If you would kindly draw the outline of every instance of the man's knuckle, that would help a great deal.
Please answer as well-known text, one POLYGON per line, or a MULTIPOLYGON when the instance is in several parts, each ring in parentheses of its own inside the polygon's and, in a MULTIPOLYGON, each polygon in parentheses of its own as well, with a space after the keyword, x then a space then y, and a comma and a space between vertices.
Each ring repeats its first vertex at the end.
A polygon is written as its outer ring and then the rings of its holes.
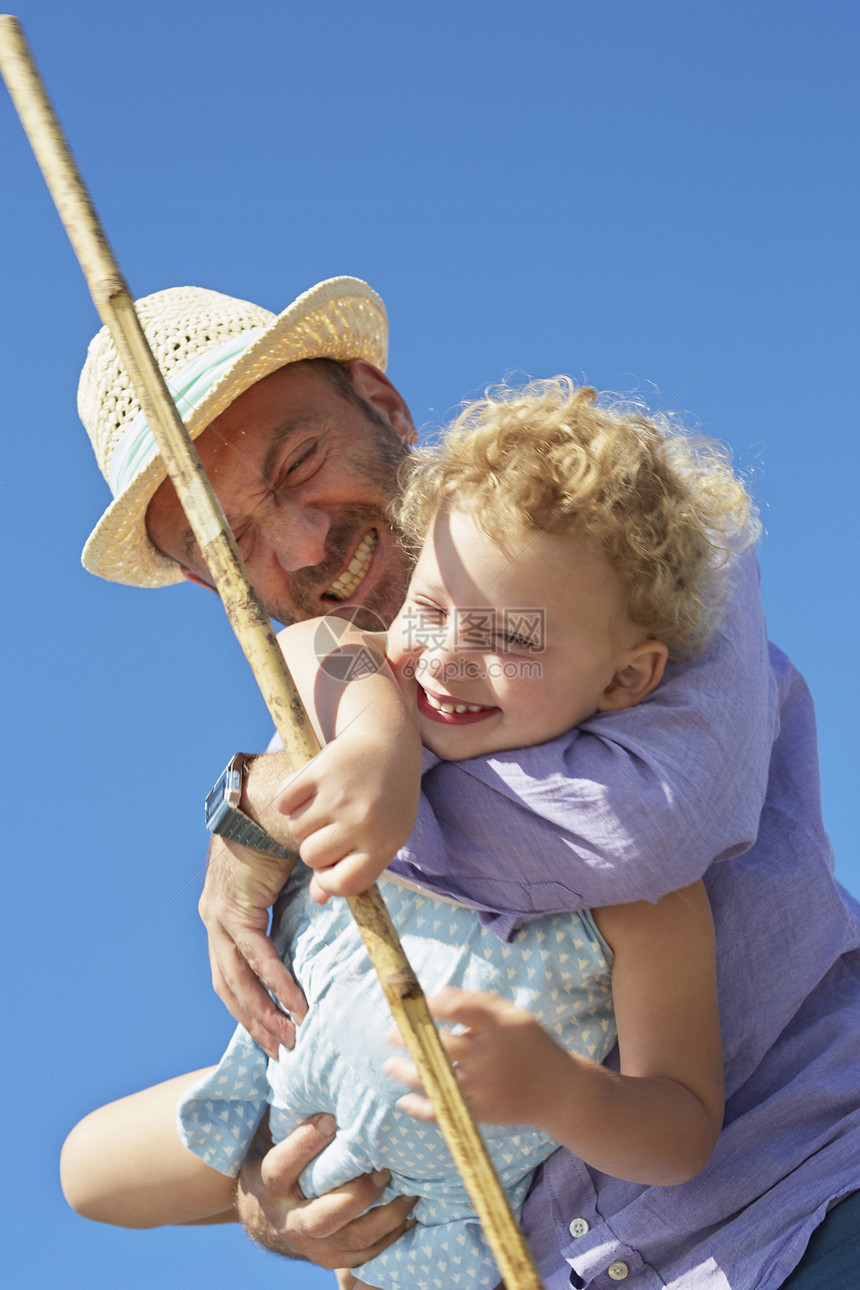
POLYGON ((247 1235, 258 1245, 270 1252, 289 1258, 300 1259, 306 1257, 303 1251, 296 1248, 280 1233, 275 1231, 267 1226, 255 1227, 245 1224, 244 1229, 247 1235))
POLYGON ((325 1225, 307 1214, 307 1210, 300 1205, 292 1210, 286 1220, 285 1226, 291 1242, 298 1248, 302 1245, 318 1241, 326 1237, 325 1225))
POLYGON ((367 1236, 360 1231, 350 1231, 346 1238, 345 1249, 351 1253, 365 1252, 367 1248, 367 1236))

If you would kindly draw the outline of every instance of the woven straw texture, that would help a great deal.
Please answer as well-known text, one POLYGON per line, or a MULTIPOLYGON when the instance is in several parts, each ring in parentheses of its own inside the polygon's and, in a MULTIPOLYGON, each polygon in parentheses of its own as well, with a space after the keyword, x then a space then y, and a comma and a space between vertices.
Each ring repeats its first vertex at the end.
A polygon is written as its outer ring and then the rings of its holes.
MULTIPOLYGON (((196 287, 170 288, 135 302, 140 322, 167 384, 194 360, 244 332, 265 329, 224 373, 195 411, 183 418, 194 439, 249 386, 286 364, 308 358, 328 357, 343 361, 362 358, 384 371, 387 358, 387 318, 382 300, 368 285, 355 278, 341 277, 322 282, 299 297, 280 316, 248 302, 196 287)), ((161 554, 150 542, 145 529, 146 507, 167 473, 158 455, 140 470, 104 514, 84 548, 82 562, 89 571, 107 579, 149 588, 182 581, 181 567, 161 554)), ((102 328, 90 345, 78 390, 78 412, 88 433, 102 474, 109 481, 112 456, 128 426, 140 412, 140 405, 107 328, 102 328)))

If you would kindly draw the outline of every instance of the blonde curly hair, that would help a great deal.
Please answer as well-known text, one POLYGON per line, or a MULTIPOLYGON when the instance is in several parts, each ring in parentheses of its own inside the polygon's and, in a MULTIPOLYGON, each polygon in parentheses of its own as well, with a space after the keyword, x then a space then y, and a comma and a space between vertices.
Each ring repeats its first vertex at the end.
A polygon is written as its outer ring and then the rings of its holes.
POLYGON ((558 377, 517 388, 502 386, 487 391, 483 399, 465 406, 438 444, 416 450, 403 465, 404 495, 395 512, 397 524, 411 549, 419 547, 438 508, 464 509, 494 542, 508 548, 516 532, 543 531, 584 535, 604 552, 622 584, 627 613, 646 638, 663 640, 674 658, 688 657, 701 648, 716 625, 730 556, 756 540, 760 530, 755 508, 723 445, 688 431, 665 414, 649 414, 646 408, 558 377))

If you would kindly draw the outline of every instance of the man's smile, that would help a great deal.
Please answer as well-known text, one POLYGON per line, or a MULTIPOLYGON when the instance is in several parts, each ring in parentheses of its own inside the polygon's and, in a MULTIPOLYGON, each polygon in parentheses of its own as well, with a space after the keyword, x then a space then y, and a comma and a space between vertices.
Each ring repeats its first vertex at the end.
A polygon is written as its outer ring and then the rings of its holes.
POLYGON ((370 530, 358 545, 347 567, 321 595, 343 601, 352 597, 370 570, 373 555, 379 543, 378 533, 374 530, 370 530))

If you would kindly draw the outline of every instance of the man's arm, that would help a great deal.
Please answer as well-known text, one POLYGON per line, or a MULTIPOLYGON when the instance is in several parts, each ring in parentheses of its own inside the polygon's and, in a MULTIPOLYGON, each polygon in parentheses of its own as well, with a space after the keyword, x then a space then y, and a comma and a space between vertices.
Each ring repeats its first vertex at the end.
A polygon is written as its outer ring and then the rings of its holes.
MULTIPOLYGON (((211 843, 203 892, 198 907, 209 937, 209 952, 213 986, 221 1001, 268 1054, 276 1057, 279 1044, 294 1045, 294 1024, 273 1002, 267 988, 298 1021, 306 1014, 305 1000, 268 937, 269 911, 284 885, 293 862, 281 861, 215 836, 211 843)), ((244 783, 240 806, 286 848, 296 850, 296 843, 289 833, 285 818, 277 809, 276 802, 280 786, 294 773, 289 757, 284 751, 254 758, 244 783)))
MULTIPOLYGON (((368 634, 345 632, 337 647, 321 660, 316 650, 316 623, 299 623, 281 633, 278 639, 324 750, 297 773, 284 751, 255 758, 243 783, 241 808, 286 848, 298 850, 315 871, 311 890, 317 899, 364 890, 378 875, 410 833, 418 806, 421 752, 417 726, 379 646, 368 634), (376 658, 376 667, 354 669, 356 650, 365 658, 376 658)), ((263 985, 299 1020, 306 1011, 304 1000, 267 936, 268 913, 289 873, 289 865, 217 838, 213 843, 199 911, 208 931, 213 984, 219 997, 265 1051, 274 1055, 280 1042, 291 1046, 295 1035, 290 1020, 276 1007, 263 985)))

